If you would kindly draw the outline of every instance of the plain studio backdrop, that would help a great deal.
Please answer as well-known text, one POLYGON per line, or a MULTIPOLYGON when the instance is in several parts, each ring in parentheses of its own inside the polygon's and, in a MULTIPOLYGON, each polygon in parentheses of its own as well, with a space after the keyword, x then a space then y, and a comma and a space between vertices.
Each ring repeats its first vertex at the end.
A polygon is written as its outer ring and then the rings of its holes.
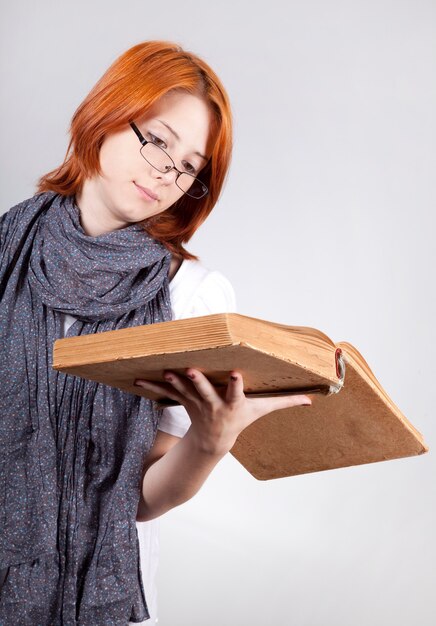
POLYGON ((169 626, 431 626, 436 623, 435 567, 436 563, 435 417, 434 398, 435 303, 433 274, 435 269, 436 7, 434 0, 345 0, 170 2, 102 0, 1 2, 1 212, 32 195, 38 177, 60 163, 66 150, 68 123, 77 106, 108 65, 127 48, 146 39, 171 39, 205 58, 221 77, 234 104, 235 148, 231 172, 219 204, 189 246, 208 267, 221 270, 235 285, 239 312, 287 324, 314 326, 336 341, 348 340, 361 351, 385 389, 423 435, 431 450, 428 455, 259 483, 228 454, 193 500, 161 518, 160 625, 169 626))

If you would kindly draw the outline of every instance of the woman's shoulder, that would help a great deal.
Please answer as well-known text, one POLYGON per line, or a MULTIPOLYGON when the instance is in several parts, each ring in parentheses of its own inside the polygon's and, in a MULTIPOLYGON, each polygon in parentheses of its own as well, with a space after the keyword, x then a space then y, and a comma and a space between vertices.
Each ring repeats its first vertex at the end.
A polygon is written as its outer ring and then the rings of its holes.
POLYGON ((228 278, 221 271, 209 269, 202 262, 195 260, 184 260, 170 284, 171 298, 175 318, 198 316, 222 312, 236 311, 236 302, 234 289, 228 278))
POLYGON ((15 205, 0 216, 0 241, 4 242, 9 237, 19 238, 21 234, 25 234, 30 224, 32 224, 50 198, 56 194, 51 192, 47 193, 39 193, 15 205))
POLYGON ((37 221, 42 209, 45 204, 45 200, 37 196, 35 196, 17 204, 0 216, 0 264, 2 271, 2 281, 4 278, 4 273, 9 271, 10 264, 16 257, 17 251, 22 250, 24 246, 30 245, 31 237, 31 232, 34 232, 37 221))
POLYGON ((53 192, 45 192, 43 193, 37 193, 33 196, 24 200, 13 206, 1 215, 2 221, 12 221, 25 215, 29 215, 29 218, 38 213, 40 209, 44 206, 46 202, 57 195, 53 192))

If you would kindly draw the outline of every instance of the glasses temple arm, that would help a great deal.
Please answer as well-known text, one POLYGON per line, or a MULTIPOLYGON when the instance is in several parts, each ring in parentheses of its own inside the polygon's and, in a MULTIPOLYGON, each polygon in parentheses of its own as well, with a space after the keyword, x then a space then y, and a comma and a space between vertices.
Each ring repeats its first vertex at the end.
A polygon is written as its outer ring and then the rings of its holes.
POLYGON ((133 122, 129 122, 131 127, 134 131, 140 141, 142 145, 144 145, 149 142, 147 142, 137 127, 133 122))

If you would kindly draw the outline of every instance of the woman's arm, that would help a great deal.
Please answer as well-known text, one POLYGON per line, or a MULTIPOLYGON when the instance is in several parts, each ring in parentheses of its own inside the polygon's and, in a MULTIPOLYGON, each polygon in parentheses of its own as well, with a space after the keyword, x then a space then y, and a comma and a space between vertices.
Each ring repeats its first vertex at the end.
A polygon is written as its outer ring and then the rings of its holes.
MULTIPOLYGON (((180 442, 181 438, 177 436, 169 434, 158 429, 154 443, 146 458, 143 470, 143 477, 147 471, 149 471, 150 467, 171 450, 176 444, 180 442)), ((144 501, 142 495, 142 489, 137 515, 137 521, 147 521, 146 515, 146 511, 144 508, 144 501)))
POLYGON ((273 411, 294 406, 311 404, 310 398, 305 395, 264 398, 246 398, 243 392, 243 378, 238 372, 231 372, 228 384, 224 390, 215 388, 199 370, 189 369, 184 377, 169 371, 165 374, 166 384, 159 384, 137 379, 135 383, 147 389, 160 392, 164 391, 166 396, 185 406, 192 423, 186 435, 181 440, 168 435, 172 440, 160 437, 158 445, 152 449, 152 458, 147 460, 147 468, 143 478, 141 498, 137 517, 138 521, 150 520, 183 503, 195 495, 218 462, 232 447, 241 431, 260 417, 273 411))
POLYGON ((213 455, 200 451, 194 444, 189 430, 182 439, 159 431, 156 441, 160 450, 161 455, 150 464, 147 458, 147 468, 143 478, 141 494, 137 515, 137 521, 148 521, 185 502, 195 495, 223 455, 213 455), (177 441, 167 441, 167 437, 177 441), (161 435, 166 436, 164 443, 161 435))

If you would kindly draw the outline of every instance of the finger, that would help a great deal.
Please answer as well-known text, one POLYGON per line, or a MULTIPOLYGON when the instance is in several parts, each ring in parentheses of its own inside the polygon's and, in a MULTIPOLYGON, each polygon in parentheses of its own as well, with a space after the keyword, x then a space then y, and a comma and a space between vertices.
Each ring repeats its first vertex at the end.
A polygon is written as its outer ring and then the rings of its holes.
POLYGON ((244 398, 243 379, 242 375, 235 371, 231 371, 229 378, 229 381, 226 392, 226 402, 232 403, 239 401, 243 396, 244 398))
POLYGON ((171 371, 164 371, 164 379, 170 383, 185 399, 190 401, 194 401, 198 400, 198 394, 195 385, 193 385, 189 376, 186 377, 171 371))
POLYGON ((207 402, 211 404, 223 401, 222 400, 218 393, 216 389, 204 374, 198 370, 193 369, 189 368, 191 369, 186 370, 186 374, 192 383, 201 398, 207 402))
POLYGON ((161 397, 166 397, 179 403, 182 404, 184 399, 182 395, 177 392, 171 384, 167 384, 159 383, 153 381, 149 381, 141 379, 134 380, 134 385, 141 387, 148 391, 151 391, 157 394, 161 397))

